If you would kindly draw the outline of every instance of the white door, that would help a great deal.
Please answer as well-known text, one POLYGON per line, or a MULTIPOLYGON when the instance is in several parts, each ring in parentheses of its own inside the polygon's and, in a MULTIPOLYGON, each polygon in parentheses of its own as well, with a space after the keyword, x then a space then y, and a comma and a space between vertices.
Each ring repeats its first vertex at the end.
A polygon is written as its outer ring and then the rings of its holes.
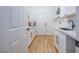
POLYGON ((25 45, 27 37, 25 40, 25 38, 26 29, 25 22, 26 21, 24 7, 19 7, 21 6, 17 7, 19 6, 15 7, 0 7, 0 29, 1 27, 0 32, 0 52, 25 52, 25 45))
POLYGON ((9 26, 10 13, 10 7, 0 7, 0 52, 9 52, 9 37, 8 39, 9 35, 9 30, 8 32, 9 27, 8 24, 9 26))
POLYGON ((9 23, 10 25, 9 29, 10 33, 11 37, 10 35, 11 40, 9 41, 12 43, 9 43, 11 44, 16 43, 12 46, 10 45, 10 46, 12 52, 27 52, 25 51, 26 49, 26 41, 27 37, 25 35, 27 34, 26 25, 25 27, 27 17, 26 14, 24 7, 18 6, 20 7, 12 7, 11 10, 11 18, 9 23), (12 50, 13 47, 13 51, 12 50), (17 48, 16 49, 16 47, 17 47, 17 48), (17 51, 17 50, 18 50, 19 51, 17 51))

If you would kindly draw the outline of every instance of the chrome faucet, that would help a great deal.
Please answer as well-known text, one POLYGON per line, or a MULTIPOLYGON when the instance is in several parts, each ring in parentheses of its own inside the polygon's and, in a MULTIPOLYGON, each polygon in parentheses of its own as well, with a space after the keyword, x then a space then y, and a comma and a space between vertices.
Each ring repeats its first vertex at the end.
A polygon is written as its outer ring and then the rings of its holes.
POLYGON ((68 23, 72 22, 72 30, 75 26, 75 25, 73 21, 74 20, 69 20, 68 23))

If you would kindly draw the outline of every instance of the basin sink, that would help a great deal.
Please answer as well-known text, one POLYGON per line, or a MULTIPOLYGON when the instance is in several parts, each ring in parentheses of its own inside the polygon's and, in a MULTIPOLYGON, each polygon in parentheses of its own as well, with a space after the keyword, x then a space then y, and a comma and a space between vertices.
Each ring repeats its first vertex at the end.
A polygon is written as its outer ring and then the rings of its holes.
POLYGON ((73 30, 71 29, 65 28, 61 28, 59 29, 66 30, 73 30))

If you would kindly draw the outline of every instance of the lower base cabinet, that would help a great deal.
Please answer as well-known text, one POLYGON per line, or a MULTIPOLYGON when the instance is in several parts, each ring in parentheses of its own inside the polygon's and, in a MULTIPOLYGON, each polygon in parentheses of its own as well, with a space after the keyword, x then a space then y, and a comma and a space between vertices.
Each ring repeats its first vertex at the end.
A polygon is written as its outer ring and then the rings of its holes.
POLYGON ((57 48, 60 54, 61 53, 75 53, 75 39, 74 39, 71 37, 60 31, 55 31, 56 38, 56 42, 54 43, 58 43, 55 45, 59 46, 57 48))

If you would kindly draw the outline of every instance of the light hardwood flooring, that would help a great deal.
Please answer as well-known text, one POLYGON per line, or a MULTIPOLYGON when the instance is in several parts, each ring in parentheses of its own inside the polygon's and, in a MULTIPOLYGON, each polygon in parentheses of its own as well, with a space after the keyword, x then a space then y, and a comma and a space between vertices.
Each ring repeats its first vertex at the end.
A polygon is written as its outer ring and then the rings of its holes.
POLYGON ((49 35, 36 35, 28 48, 28 52, 31 53, 57 53, 57 51, 54 45, 54 42, 53 37, 52 37, 49 35))

